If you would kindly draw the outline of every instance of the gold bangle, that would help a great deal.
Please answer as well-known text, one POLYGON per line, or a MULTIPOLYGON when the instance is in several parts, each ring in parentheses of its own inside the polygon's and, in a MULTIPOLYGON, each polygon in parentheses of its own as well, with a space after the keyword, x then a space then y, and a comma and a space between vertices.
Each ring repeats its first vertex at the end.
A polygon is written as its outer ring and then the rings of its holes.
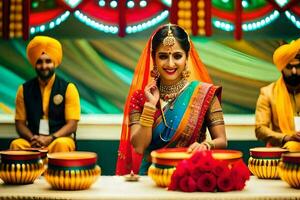
POLYGON ((210 141, 205 141, 202 143, 208 147, 208 150, 214 149, 215 147, 214 143, 210 141))
POLYGON ((156 111, 156 108, 155 108, 151 106, 147 105, 147 103, 145 103, 143 111, 140 117, 140 124, 143 126, 148 127, 152 127, 154 122, 154 115, 156 111))

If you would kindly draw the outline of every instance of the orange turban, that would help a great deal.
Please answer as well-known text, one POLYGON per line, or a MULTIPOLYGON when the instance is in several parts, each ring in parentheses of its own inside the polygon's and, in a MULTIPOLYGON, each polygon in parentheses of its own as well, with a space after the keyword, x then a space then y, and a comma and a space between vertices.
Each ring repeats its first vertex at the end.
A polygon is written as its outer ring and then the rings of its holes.
POLYGON ((42 54, 43 53, 47 54, 52 60, 54 62, 54 66, 56 67, 61 63, 62 59, 62 47, 59 41, 53 38, 45 36, 35 36, 29 43, 27 47, 27 56, 32 66, 35 66, 38 59, 42 54))
POLYGON ((299 51, 300 49, 300 37, 298 40, 294 41, 293 41, 289 44, 287 44, 283 45, 276 49, 273 55, 273 61, 274 63, 277 67, 279 71, 282 71, 286 66, 289 63, 293 60, 299 51))

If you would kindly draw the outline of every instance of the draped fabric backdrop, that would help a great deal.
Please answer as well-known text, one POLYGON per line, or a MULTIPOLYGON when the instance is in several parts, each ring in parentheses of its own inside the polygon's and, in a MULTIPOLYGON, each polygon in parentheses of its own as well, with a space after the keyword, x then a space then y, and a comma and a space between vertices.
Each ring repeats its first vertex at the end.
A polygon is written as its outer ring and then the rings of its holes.
MULTIPOLYGON (((64 39, 60 40, 63 46, 63 61, 61 65, 57 70, 58 74, 67 80, 74 82, 78 87, 81 99, 82 113, 87 114, 115 114, 123 112, 123 107, 127 94, 135 65, 144 46, 146 40, 129 38, 123 39, 113 38, 115 39, 97 39, 93 40, 79 39, 64 39)), ((215 84, 223 86, 222 104, 225 114, 250 114, 254 113, 256 101, 259 93, 259 88, 277 79, 280 75, 276 68, 272 62, 272 55, 274 51, 278 46, 280 42, 273 40, 238 41, 228 40, 224 41, 212 40, 196 37, 192 39, 215 84)), ((35 76, 35 72, 27 60, 25 51, 27 42, 20 40, 12 40, 8 41, 0 41, 0 73, 2 78, 0 80, 0 113, 13 113, 15 106, 15 97, 18 85, 35 76)))

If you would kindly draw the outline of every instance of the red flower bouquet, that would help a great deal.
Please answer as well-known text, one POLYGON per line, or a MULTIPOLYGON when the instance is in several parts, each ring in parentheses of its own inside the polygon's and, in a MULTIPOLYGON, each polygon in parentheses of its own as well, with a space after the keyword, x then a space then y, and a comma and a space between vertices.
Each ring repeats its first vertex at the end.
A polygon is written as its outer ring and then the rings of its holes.
POLYGON ((196 191, 207 192, 213 192, 220 191, 225 192, 235 190, 242 190, 245 186, 245 182, 249 179, 250 175, 249 171, 247 167, 241 159, 234 161, 229 162, 228 160, 216 159, 213 156, 213 151, 199 151, 194 153, 192 157, 186 160, 181 161, 176 167, 176 169, 172 175, 170 184, 168 188, 170 190, 180 190, 186 192, 192 192, 196 191))

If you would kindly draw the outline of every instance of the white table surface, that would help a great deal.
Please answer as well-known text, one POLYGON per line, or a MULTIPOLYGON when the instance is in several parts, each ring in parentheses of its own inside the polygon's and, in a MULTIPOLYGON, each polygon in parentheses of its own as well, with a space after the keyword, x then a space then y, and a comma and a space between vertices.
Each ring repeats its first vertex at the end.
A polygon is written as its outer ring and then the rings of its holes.
POLYGON ((268 180, 258 179, 252 176, 249 182, 248 180, 243 191, 221 192, 209 193, 201 192, 187 193, 175 191, 169 191, 164 188, 156 187, 153 181, 148 176, 142 176, 138 182, 125 182, 124 178, 119 176, 101 176, 88 190, 76 191, 65 191, 53 190, 43 177, 41 177, 34 182, 34 184, 24 185, 5 185, 0 179, 0 199, 88 199, 111 200, 121 199, 124 200, 146 200, 150 199, 163 200, 176 200, 180 199, 187 200, 214 200, 212 199, 221 200, 225 199, 227 200, 236 199, 240 200, 245 199, 253 199, 257 200, 264 199, 269 200, 274 199, 278 199, 282 200, 287 199, 295 200, 300 199, 300 189, 291 188, 288 184, 280 180, 268 180))

